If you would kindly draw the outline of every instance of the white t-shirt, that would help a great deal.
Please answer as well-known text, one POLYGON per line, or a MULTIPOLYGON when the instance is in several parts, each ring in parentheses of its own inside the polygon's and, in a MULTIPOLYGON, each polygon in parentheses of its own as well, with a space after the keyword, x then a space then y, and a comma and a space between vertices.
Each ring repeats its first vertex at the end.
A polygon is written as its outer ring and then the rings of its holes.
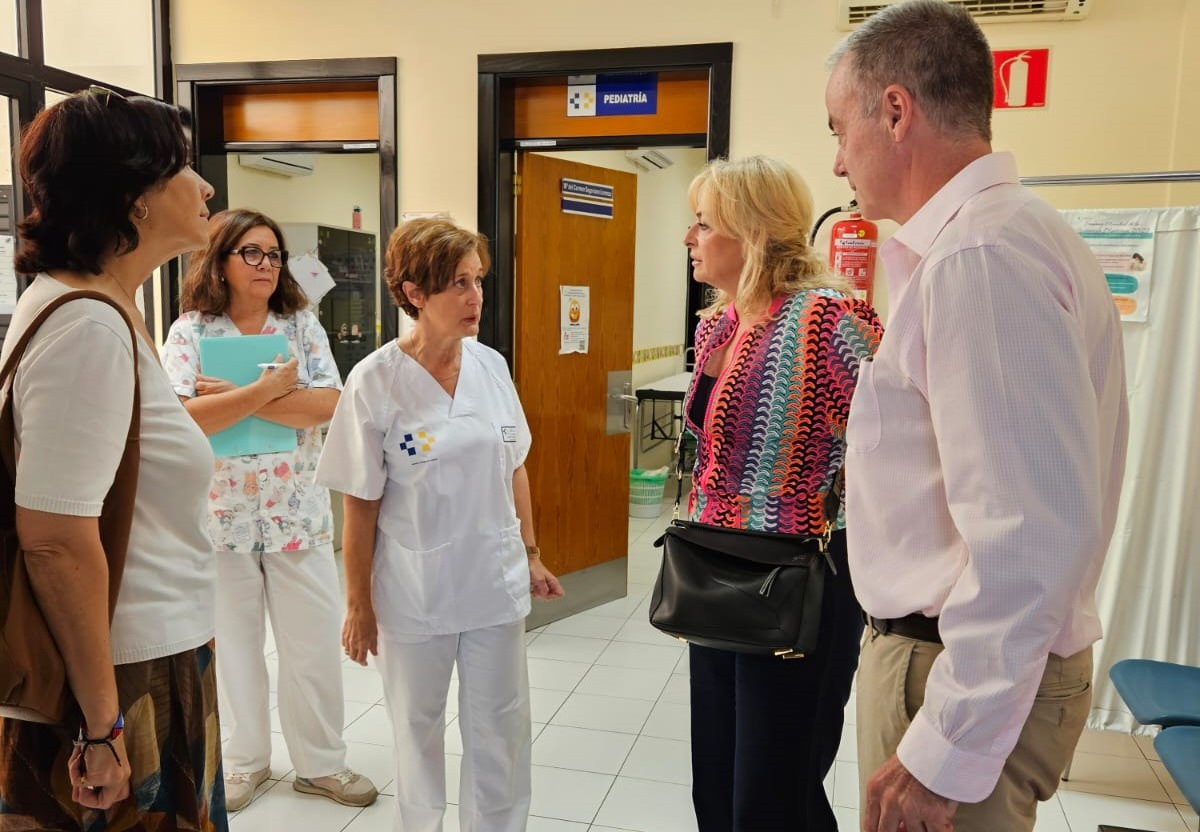
MULTIPOLYGON (((204 644, 214 635, 215 568, 205 515, 213 462, 209 443, 174 393, 151 346, 137 338, 141 392, 140 465, 134 513, 125 566, 111 632, 113 663, 124 664, 172 655, 204 644)), ((96 300, 76 300, 53 312, 33 337, 13 381, 14 425, 18 449, 16 503, 26 509, 73 516, 99 516, 123 452, 129 426, 133 389, 132 343, 129 329, 117 310, 96 300)), ((33 282, 18 302, 3 348, 3 358, 46 301, 71 289, 43 274, 33 282)))
POLYGON ((531 443, 528 426, 503 357, 475 341, 463 340, 460 376, 452 399, 422 366, 391 342, 373 353, 352 369, 331 423, 316 474, 317 482, 360 499, 381 500, 372 568, 372 601, 380 632, 387 637, 453 633, 510 623, 526 616, 530 610, 529 571, 512 492, 512 473, 523 464, 531 443))

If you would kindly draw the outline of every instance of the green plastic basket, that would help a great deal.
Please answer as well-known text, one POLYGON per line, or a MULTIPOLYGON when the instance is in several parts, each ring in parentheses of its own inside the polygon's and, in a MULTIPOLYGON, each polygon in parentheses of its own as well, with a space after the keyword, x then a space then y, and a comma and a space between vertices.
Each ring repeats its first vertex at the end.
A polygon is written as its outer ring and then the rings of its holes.
POLYGON ((636 468, 631 470, 630 477, 629 515, 634 517, 645 518, 655 518, 659 515, 668 474, 664 473, 659 474, 636 468))

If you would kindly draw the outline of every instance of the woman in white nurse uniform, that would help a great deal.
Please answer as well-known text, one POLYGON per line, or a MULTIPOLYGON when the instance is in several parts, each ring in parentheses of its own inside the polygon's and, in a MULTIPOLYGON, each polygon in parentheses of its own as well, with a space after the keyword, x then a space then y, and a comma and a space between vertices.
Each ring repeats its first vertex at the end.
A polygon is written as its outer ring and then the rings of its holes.
POLYGON ((416 322, 411 331, 368 356, 352 370, 332 420, 316 475, 317 481, 344 494, 343 550, 348 608, 341 639, 348 657, 363 665, 376 653, 393 727, 396 765, 396 829, 406 832, 440 832, 446 803, 444 742, 445 712, 452 667, 458 664, 459 716, 464 751, 460 787, 460 825, 464 832, 520 832, 525 829, 530 800, 531 726, 523 623, 532 597, 561 598, 563 588, 541 562, 534 534, 528 477, 523 464, 532 439, 503 357, 468 337, 478 333, 488 255, 485 238, 442 219, 406 221, 391 235, 386 254, 386 281, 396 303, 416 322))

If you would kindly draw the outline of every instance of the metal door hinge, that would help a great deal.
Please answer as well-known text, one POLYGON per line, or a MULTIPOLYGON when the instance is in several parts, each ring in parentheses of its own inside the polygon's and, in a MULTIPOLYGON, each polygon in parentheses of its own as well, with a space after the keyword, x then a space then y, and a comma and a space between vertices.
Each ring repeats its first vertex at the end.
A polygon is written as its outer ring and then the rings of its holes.
POLYGON ((513 193, 514 197, 519 196, 521 192, 521 176, 515 172, 513 175, 513 193))

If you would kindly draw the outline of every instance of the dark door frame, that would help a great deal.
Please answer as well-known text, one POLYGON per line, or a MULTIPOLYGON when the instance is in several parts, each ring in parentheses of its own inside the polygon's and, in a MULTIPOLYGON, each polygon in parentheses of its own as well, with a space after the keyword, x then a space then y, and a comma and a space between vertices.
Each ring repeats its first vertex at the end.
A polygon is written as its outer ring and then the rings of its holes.
MULTIPOLYGON (((693 45, 554 52, 487 54, 478 56, 478 206, 477 229, 491 240, 493 256, 493 277, 485 282, 485 301, 479 339, 498 350, 512 364, 514 355, 513 180, 516 152, 523 149, 548 148, 544 139, 521 142, 513 139, 514 103, 513 82, 520 78, 616 72, 646 72, 703 70, 709 73, 708 129, 706 134, 613 136, 555 139, 553 147, 592 150, 654 146, 705 146, 709 160, 729 155, 732 64, 733 43, 710 43, 693 45)), ((685 345, 690 345, 696 312, 703 304, 702 287, 688 281, 687 319, 683 322, 685 345)))
MULTIPOLYGON (((396 138, 397 134, 396 89, 397 60, 393 57, 377 58, 183 64, 176 67, 176 101, 192 111, 196 164, 200 173, 217 187, 219 195, 227 194, 226 156, 232 152, 316 152, 331 153, 377 152, 379 157, 379 182, 380 252, 386 247, 386 242, 397 222, 396 138), (365 147, 363 142, 301 141, 293 142, 225 142, 221 95, 223 88, 237 85, 344 81, 372 80, 377 83, 379 115, 379 139, 375 147, 365 147)), ((170 265, 161 303, 163 319, 168 326, 178 312, 174 307, 178 293, 180 263, 174 260, 170 265)), ((398 335, 398 310, 385 286, 380 297, 381 335, 384 344, 398 335)), ((209 202, 213 212, 227 207, 219 197, 209 202)))

